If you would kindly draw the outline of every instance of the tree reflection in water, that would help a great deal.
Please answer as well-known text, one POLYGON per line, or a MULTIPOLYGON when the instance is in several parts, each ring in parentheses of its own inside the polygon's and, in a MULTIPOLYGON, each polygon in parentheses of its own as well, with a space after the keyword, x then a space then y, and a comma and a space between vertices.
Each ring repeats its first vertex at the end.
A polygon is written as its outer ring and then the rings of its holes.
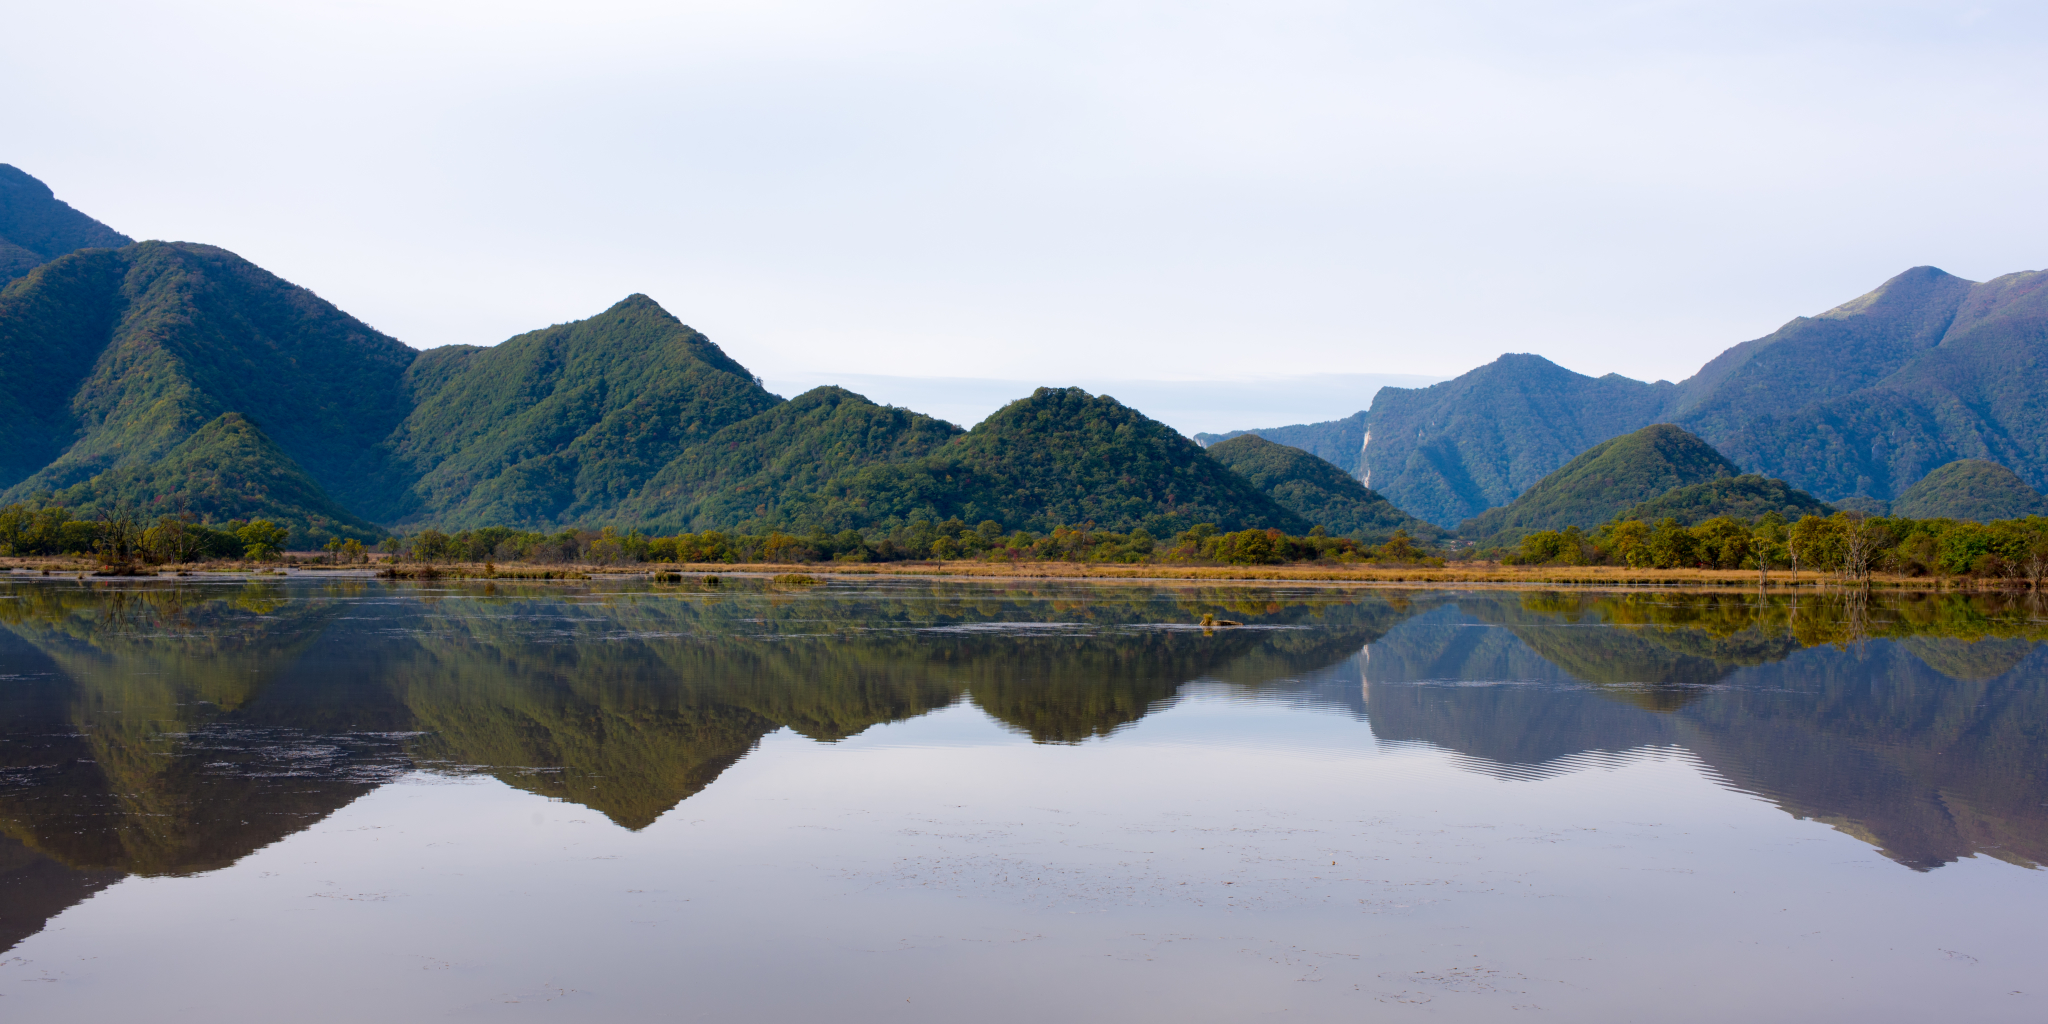
POLYGON ((1480 592, 879 580, 788 592, 755 580, 712 589, 644 584, 419 586, 370 582, 76 584, 0 582, 0 949, 123 874, 176 875, 216 869, 306 827, 395 776, 414 771, 491 775, 514 787, 588 806, 628 829, 646 828, 780 728, 826 743, 964 701, 1037 743, 1079 743, 1129 727, 1197 682, 1316 703, 1358 717, 1379 739, 1421 741, 1460 753, 1471 768, 1517 779, 1571 770, 1592 755, 1658 747, 1682 749, 1731 784, 1865 840, 1896 861, 1923 871, 1978 852, 2029 866, 2048 861, 2048 681, 2042 609, 2032 595, 1480 592), (1193 626, 1206 612, 1246 626, 1206 632, 1193 626))

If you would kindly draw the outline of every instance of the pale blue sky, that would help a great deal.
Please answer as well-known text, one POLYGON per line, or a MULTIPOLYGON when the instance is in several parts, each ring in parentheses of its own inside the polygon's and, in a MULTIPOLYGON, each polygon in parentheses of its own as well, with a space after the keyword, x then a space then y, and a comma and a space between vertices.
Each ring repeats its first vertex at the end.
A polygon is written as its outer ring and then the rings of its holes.
POLYGON ((2013 3, 660 3, 87 3, 11 9, 0 51, 9 101, 0 107, 0 158, 40 176, 72 203, 129 234, 220 243, 412 344, 493 343, 515 332, 590 315, 634 290, 648 293, 770 380, 845 373, 1036 380, 1269 377, 1318 372, 1453 375, 1508 351, 1536 351, 1578 371, 1680 379, 1721 348, 1851 298, 1907 266, 1930 263, 1973 279, 2048 265, 2048 18, 2042 5, 2013 3))

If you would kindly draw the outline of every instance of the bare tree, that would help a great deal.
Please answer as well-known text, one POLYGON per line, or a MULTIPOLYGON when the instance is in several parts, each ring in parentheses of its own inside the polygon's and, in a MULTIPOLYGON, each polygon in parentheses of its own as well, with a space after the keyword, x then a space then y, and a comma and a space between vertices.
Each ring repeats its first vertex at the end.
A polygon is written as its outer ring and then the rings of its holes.
POLYGON ((137 524, 132 512, 127 507, 101 508, 96 514, 98 528, 93 543, 93 547, 103 565, 113 569, 132 572, 133 564, 141 554, 142 531, 137 524))
POLYGON ((1847 513, 1847 523, 1843 538, 1844 574, 1850 581, 1863 582, 1868 580, 1879 546, 1876 528, 1859 513, 1847 513))

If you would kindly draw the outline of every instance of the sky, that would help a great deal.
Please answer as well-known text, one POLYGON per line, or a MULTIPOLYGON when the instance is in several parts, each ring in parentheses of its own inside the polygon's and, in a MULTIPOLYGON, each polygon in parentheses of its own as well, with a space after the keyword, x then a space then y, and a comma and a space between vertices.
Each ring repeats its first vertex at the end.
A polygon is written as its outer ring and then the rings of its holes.
POLYGON ((1907 267, 1929 263, 1974 280, 2048 265, 2048 4, 1923 2, 937 3, 130 2, 77 1, 11 9, 0 45, 0 157, 47 181, 61 198, 129 235, 223 245, 412 345, 481 344, 594 314, 634 291, 647 293, 773 384, 862 374, 880 394, 946 395, 945 380, 1256 382, 1244 395, 1303 382, 1297 422, 1353 413, 1345 386, 1307 387, 1317 374, 1449 378, 1508 352, 1536 352, 1579 372, 1680 380, 1721 349, 1853 298, 1907 267))

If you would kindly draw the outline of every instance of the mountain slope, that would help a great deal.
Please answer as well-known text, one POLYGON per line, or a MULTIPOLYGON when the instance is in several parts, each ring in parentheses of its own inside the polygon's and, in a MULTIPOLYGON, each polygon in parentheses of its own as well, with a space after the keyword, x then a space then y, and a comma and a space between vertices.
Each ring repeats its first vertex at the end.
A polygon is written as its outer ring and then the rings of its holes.
POLYGON ((1794 489, 1784 482, 1753 473, 1679 486, 1623 511, 1620 517, 1654 523, 1669 516, 1688 526, 1719 516, 1729 516, 1748 521, 1775 511, 1789 523, 1805 515, 1831 516, 1834 509, 1805 492, 1794 489))
POLYGON ((1673 488, 1738 475, 1741 470, 1704 441, 1671 424, 1656 424, 1594 446, 1533 486, 1509 504, 1468 520, 1459 529, 1460 535, 1487 545, 1510 543, 1531 532, 1575 526, 1588 529, 1645 500, 1665 494, 1673 488))
POLYGON ((223 413, 236 412, 263 426, 272 442, 345 506, 367 505, 381 466, 377 445, 404 416, 403 374, 417 353, 301 289, 220 248, 184 243, 146 242, 113 250, 91 249, 60 257, 0 292, 0 417, 18 443, 1 463, 9 501, 40 490, 60 490, 112 470, 156 461, 223 413))
POLYGON ((1321 525, 1332 534, 1352 536, 1379 544, 1403 529, 1418 540, 1439 541, 1450 534, 1434 524, 1412 517, 1335 466, 1303 450, 1278 444, 1253 434, 1243 434, 1207 447, 1207 455, 1244 477, 1282 506, 1312 524, 1321 525))
POLYGON ((291 527, 290 545, 317 547, 333 536, 374 542, 384 532, 341 507, 259 429, 237 413, 227 413, 206 424, 159 459, 114 469, 56 494, 56 502, 83 511, 119 507, 136 510, 146 521, 165 514, 191 513, 208 522, 262 518, 291 527))
POLYGON ((1936 468, 1959 459, 1981 459, 2006 465, 2036 490, 2048 488, 2048 271, 2010 274, 1971 287, 1936 345, 1923 349, 1875 385, 1813 404, 1783 418, 1761 418, 1729 437, 1730 456, 1821 495, 1892 498, 1936 468))
POLYGON ((970 523, 993 519, 1008 529, 1049 530, 1056 525, 1087 525, 1119 532, 1142 527, 1158 536, 1207 521, 1227 530, 1273 527, 1299 533, 1309 526, 1178 433, 1105 396, 1094 396, 1078 388, 1039 388, 1030 397, 1013 402, 925 458, 872 465, 837 477, 806 502, 784 505, 780 518, 791 526, 862 527, 922 517, 938 521, 953 516, 970 523))
POLYGON ((1787 416, 1812 404, 1837 398, 1877 383, 1941 341, 1973 284, 1932 267, 1916 267, 1901 273, 1865 295, 1814 317, 1798 317, 1768 336, 1729 348, 1680 385, 1669 412, 1704 436, 1738 437, 1756 420, 1787 416))
POLYGON ((1360 452, 1366 433, 1369 413, 1362 411, 1342 419, 1318 423, 1235 431, 1220 434, 1198 433, 1194 439, 1208 448, 1243 435, 1254 435, 1275 443, 1305 451, 1351 474, 1358 474, 1360 452))
POLYGON ((1667 382, 1647 384, 1612 374, 1597 379, 1569 371, 1537 356, 1510 354, 1453 380, 1421 389, 1383 388, 1375 398, 1358 465, 1362 481, 1414 515, 1448 526, 1507 502, 1591 446, 1657 421, 1677 389, 1667 382))
POLYGON ((2036 515, 2048 515, 2048 500, 2009 469, 1996 463, 1978 459, 1964 459, 1939 467, 1901 494, 1891 505, 1891 514, 1911 518, 1945 518, 1985 522, 2036 515))
POLYGON ((690 447, 724 427, 781 404, 745 369, 645 295, 634 294, 595 317, 521 335, 488 349, 470 348, 425 353, 405 380, 417 404, 387 442, 394 464, 413 481, 402 496, 369 511, 380 519, 438 523, 445 528, 490 525, 544 526, 603 516, 690 447))
POLYGON ((131 245, 133 240, 58 200, 46 184, 11 165, 0 163, 0 285, 9 282, 48 261, 82 248, 111 248, 131 245))
POLYGON ((1934 468, 1963 457, 2006 464, 2036 489, 2048 488, 2048 272, 2016 273, 1977 285, 1928 266, 1904 271, 1870 293, 1816 316, 1796 318, 1769 335, 1730 347, 1680 385, 1577 375, 1533 356, 1508 356, 1451 381, 1423 389, 1385 388, 1371 407, 1356 475, 1404 508, 1442 524, 1506 502, 1551 470, 1600 441, 1657 421, 1673 422, 1711 443, 1746 471, 1764 474, 1824 498, 1890 498, 1934 468))
POLYGON ((923 457, 963 433, 956 425, 895 407, 878 405, 850 391, 830 386, 816 388, 765 412, 726 427, 690 447, 656 473, 642 489, 618 506, 614 519, 658 529, 698 530, 743 528, 754 522, 781 523, 784 504, 807 505, 806 499, 835 476, 870 464, 923 457))

